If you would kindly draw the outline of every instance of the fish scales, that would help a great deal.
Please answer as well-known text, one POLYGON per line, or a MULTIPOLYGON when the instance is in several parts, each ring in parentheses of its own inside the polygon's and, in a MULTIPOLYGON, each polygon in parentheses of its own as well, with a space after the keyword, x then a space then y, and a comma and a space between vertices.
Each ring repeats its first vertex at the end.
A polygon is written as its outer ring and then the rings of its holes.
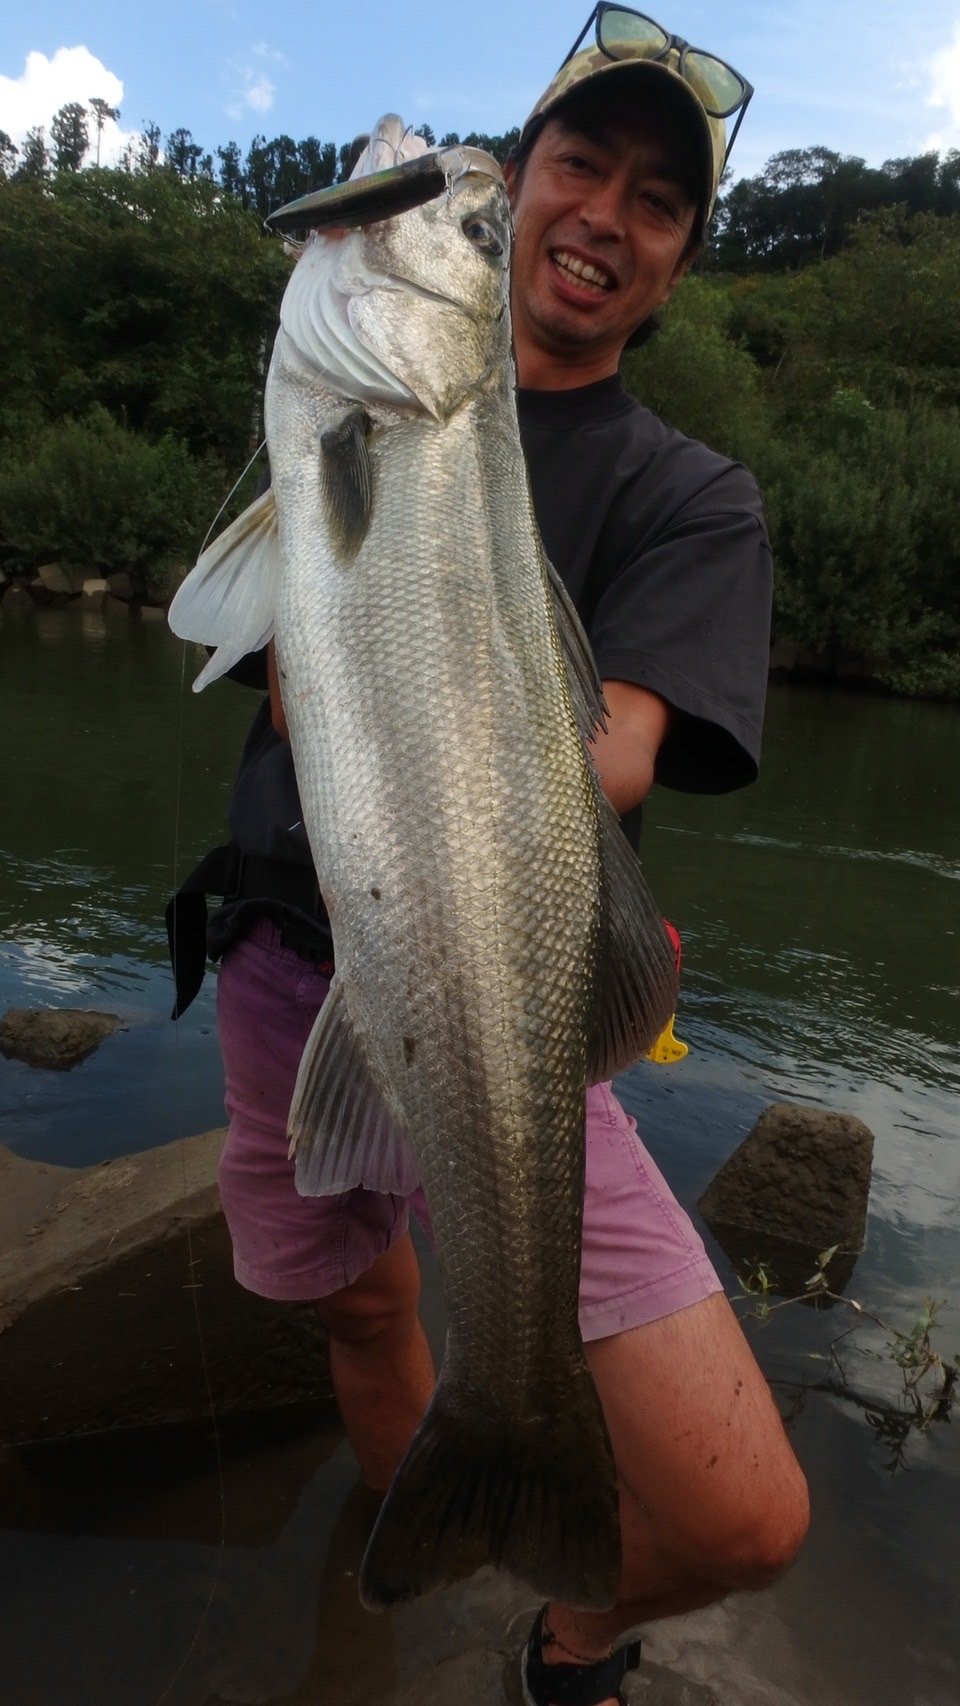
MULTIPOLYGON (((582 745, 574 723, 532 528, 514 539, 510 565, 496 561, 479 499, 489 484, 522 514, 529 503, 514 466, 500 462, 489 482, 476 477, 486 441, 469 404, 441 428, 399 419, 370 435, 376 502, 367 538, 346 574, 328 553, 318 516, 293 510, 306 537, 289 540, 290 559, 308 562, 309 595, 295 585, 290 610, 278 608, 278 656, 294 750, 302 753, 300 792, 337 944, 337 972, 379 1078, 393 1088, 398 1111, 418 1150, 452 1314, 466 1323, 472 1377, 482 1391, 497 1387, 513 1325, 525 1340, 520 1355, 545 1392, 557 1382, 552 1317, 570 1318, 570 1292, 579 1244, 578 1198, 587 1046, 584 970, 596 961, 599 881, 597 835, 583 832, 596 813, 582 745), (455 1116, 458 1165, 452 1180, 445 1146, 419 1141, 419 1133, 447 1134, 455 1116), (430 549, 410 555, 403 541, 428 540, 430 549), (462 1222, 475 1228, 467 1248, 456 1232, 462 1222), (533 1307, 518 1312, 509 1302, 519 1291, 533 1307), (574 1257, 558 1264, 558 1239, 574 1257)), ((274 456, 274 485, 284 516, 284 455, 274 456)))

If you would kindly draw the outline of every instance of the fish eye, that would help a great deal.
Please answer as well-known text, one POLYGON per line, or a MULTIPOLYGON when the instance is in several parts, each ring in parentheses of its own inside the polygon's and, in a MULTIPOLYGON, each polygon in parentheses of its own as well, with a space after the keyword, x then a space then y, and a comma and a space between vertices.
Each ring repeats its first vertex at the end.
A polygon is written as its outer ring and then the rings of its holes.
POLYGON ((462 229, 466 237, 481 251, 492 256, 499 256, 503 254, 503 244, 492 226, 475 216, 468 216, 462 223, 462 229))

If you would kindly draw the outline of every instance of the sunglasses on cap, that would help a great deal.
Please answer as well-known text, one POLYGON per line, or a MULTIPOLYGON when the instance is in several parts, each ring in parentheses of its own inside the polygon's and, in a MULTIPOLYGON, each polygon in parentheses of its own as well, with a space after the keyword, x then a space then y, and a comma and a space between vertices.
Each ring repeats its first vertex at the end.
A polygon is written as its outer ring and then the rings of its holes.
POLYGON ((728 158, 754 88, 738 71, 719 57, 693 47, 683 39, 663 29, 655 20, 640 12, 600 0, 562 63, 567 64, 580 47, 595 20, 596 46, 611 61, 628 61, 632 59, 664 60, 671 52, 677 54, 679 75, 691 86, 708 116, 724 120, 737 113, 736 123, 727 144, 724 165, 728 158))

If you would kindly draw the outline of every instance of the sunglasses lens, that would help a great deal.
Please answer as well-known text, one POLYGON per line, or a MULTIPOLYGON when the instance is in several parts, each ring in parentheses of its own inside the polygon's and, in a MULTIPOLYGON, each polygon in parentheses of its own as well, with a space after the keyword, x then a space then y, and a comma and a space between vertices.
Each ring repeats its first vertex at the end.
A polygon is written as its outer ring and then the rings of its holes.
POLYGON ((648 52, 660 52, 668 45, 669 37, 652 19, 631 11, 611 7, 601 12, 598 20, 597 35, 600 47, 612 58, 628 57, 632 54, 648 52))
POLYGON ((695 51, 687 51, 685 66, 687 78, 708 108, 718 117, 730 116, 743 101, 746 90, 742 79, 732 68, 711 55, 695 51))

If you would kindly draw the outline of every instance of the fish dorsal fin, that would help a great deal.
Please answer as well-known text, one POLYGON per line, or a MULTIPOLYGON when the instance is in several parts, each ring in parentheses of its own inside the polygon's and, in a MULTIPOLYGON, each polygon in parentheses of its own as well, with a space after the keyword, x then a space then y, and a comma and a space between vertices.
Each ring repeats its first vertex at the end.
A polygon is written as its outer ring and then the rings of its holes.
POLYGON ((372 501, 372 471, 367 436, 371 422, 364 409, 356 408, 349 411, 338 425, 325 431, 321 438, 323 490, 332 539, 342 557, 353 557, 368 530, 372 501))
POLYGON ((417 1162, 408 1140, 397 1124, 374 1081, 354 1029, 341 985, 335 977, 303 1051, 288 1120, 291 1156, 296 1157, 296 1187, 303 1196, 337 1194, 358 1187, 409 1196, 419 1182, 417 1162))
POLYGON ((584 740, 589 741, 598 727, 605 727, 606 710, 601 683, 589 641, 569 593, 559 573, 544 556, 549 587, 552 593, 554 614, 567 668, 567 672, 575 716, 584 740))
POLYGON ((677 979, 673 947, 667 935, 662 916, 612 806, 601 797, 601 848, 607 911, 607 953, 601 955, 601 1001, 596 1042, 589 1065, 589 1082, 602 1082, 637 1061, 655 1041, 676 1009, 677 979))
POLYGON ((217 649, 193 684, 196 692, 222 675, 248 653, 262 648, 273 635, 279 560, 278 531, 273 493, 268 491, 260 496, 204 550, 182 583, 169 608, 168 621, 174 635, 217 649))

